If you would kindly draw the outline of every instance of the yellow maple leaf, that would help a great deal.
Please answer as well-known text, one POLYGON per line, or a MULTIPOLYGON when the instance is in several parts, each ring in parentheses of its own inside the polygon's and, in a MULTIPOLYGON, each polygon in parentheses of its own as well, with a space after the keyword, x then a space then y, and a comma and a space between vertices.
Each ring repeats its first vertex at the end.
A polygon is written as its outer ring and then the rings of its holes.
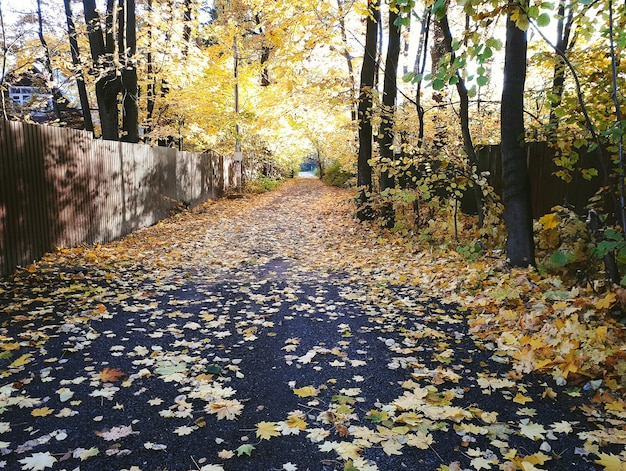
POLYGON ((575 355, 575 350, 573 350, 563 359, 565 360, 558 364, 561 370, 564 378, 568 377, 569 373, 577 373, 578 369, 577 361, 575 355))
POLYGON ((305 430, 307 425, 305 421, 301 418, 295 415, 289 417, 287 421, 285 421, 285 424, 290 428, 297 428, 301 430, 305 430))
POLYGON ((411 434, 407 435, 407 445, 410 446, 421 449, 428 449, 433 442, 433 438, 429 433, 425 433, 421 431, 417 431, 415 434, 411 434))
POLYGON ((294 394, 295 394, 300 397, 313 397, 318 395, 319 393, 317 389, 315 387, 311 386, 305 386, 305 387, 293 389, 294 394))
POLYGON ((30 414, 34 417, 45 417, 53 413, 54 411, 55 410, 48 407, 44 407, 40 408, 33 409, 30 414))
POLYGON ((263 421, 256 424, 257 427, 256 432, 256 437, 262 439, 268 440, 273 437, 282 435, 277 428, 277 424, 274 422, 263 421))
POLYGON ((244 406, 239 401, 234 399, 231 400, 225 399, 218 401, 209 403, 205 408, 205 412, 217 415, 218 420, 225 419, 230 420, 234 420, 242 411, 244 406))
POLYGON ((624 412, 624 402, 622 401, 615 401, 611 403, 607 403, 604 408, 609 411, 620 412, 624 412))
POLYGON ((12 342, 14 343, 6 343, 0 344, 0 349, 7 351, 16 350, 20 348, 20 344, 16 342, 12 342))
POLYGON ((403 445, 396 440, 390 439, 392 440, 386 440, 381 443, 383 451, 389 456, 394 455, 402 455, 401 449, 403 445))
POLYGON ((32 358, 32 354, 23 354, 12 363, 9 366, 9 368, 14 368, 23 366, 30 362, 32 358))
POLYGON ((626 462, 620 460, 618 456, 611 454, 599 453, 600 460, 596 460, 595 463, 600 465, 604 467, 604 471, 626 471, 626 462))
POLYGON ((557 227, 560 221, 560 217, 556 214, 554 213, 550 213, 543 216, 539 219, 539 223, 543 225, 544 229, 551 229, 557 227))
POLYGON ((532 398, 525 396, 521 393, 518 392, 516 396, 513 398, 513 402, 520 404, 522 404, 522 405, 528 402, 532 402, 532 398))
POLYGON ((349 442, 339 442, 335 447, 336 452, 345 460, 350 459, 358 459, 361 448, 357 445, 353 443, 349 442))
POLYGON ((606 309, 610 308, 612 304, 616 301, 617 297, 615 293, 613 292, 608 292, 604 297, 600 299, 595 303, 595 307, 598 309, 606 309))

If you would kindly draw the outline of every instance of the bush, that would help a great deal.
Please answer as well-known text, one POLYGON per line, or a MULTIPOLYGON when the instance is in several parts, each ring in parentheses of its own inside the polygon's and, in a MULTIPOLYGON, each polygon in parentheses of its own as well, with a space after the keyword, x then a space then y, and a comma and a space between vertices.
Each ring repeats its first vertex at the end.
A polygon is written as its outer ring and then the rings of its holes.
POLYGON ((343 168, 339 160, 334 160, 324 171, 324 173, 322 177, 322 181, 330 185, 341 187, 347 186, 349 181, 354 178, 353 174, 343 168))
POLYGON ((280 186, 282 182, 282 179, 277 179, 259 174, 253 179, 245 181, 244 186, 245 192, 252 193, 262 193, 273 190, 280 186))

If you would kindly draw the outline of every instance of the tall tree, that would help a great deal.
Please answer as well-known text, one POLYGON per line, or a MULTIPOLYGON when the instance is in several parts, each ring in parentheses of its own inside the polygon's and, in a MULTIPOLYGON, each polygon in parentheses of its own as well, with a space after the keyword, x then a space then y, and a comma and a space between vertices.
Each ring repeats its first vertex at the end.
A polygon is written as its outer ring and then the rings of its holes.
POLYGON ((106 140, 119 140, 118 106, 118 94, 120 90, 120 82, 115 65, 112 60, 114 51, 113 26, 112 15, 114 6, 112 0, 107 0, 106 27, 104 32, 101 23, 101 19, 97 9, 95 0, 83 0, 84 14, 88 32, 88 36, 92 60, 92 64, 96 78, 95 87, 102 138, 106 140))
POLYGON ((100 16, 96 7, 95 0, 83 0, 84 12, 94 71, 97 75, 95 85, 102 136, 105 140, 120 140, 120 121, 122 121, 123 141, 138 142, 137 79, 134 57, 136 50, 135 0, 121 0, 116 4, 116 0, 107 0, 105 23, 105 29, 103 30, 100 16), (120 120, 118 104, 121 98, 122 104, 122 117, 120 120))
MULTIPOLYGON (((478 170, 478 160, 471 134, 470 126, 469 105, 469 96, 466 84, 458 68, 455 73, 456 77, 456 87, 459 98, 459 115, 463 144, 469 163, 476 170, 478 170)), ((447 11, 445 9, 439 20, 440 28, 443 35, 445 48, 450 57, 450 61, 449 65, 453 66, 456 59, 453 47, 453 40, 448 19, 447 11)), ((478 212, 479 226, 482 226, 484 218, 481 189, 478 185, 474 185, 474 197, 478 212)))
POLYGON ((2 117, 6 120, 8 119, 6 102, 5 101, 5 95, 4 80, 6 73, 6 68, 8 48, 7 41, 4 19, 4 15, 2 9, 2 5, 0 1, 0 33, 2 36, 2 50, 1 48, 2 56, 2 65, 0 71, 0 98, 2 106, 2 117))
POLYGON ((349 76, 351 93, 350 94, 351 99, 350 105, 350 109, 352 121, 357 121, 358 117, 357 109, 354 104, 354 100, 356 95, 356 80, 354 70, 353 59, 348 46, 348 42, 345 18, 347 13, 347 9, 345 4, 345 0, 337 0, 340 31, 343 44, 343 56, 345 57, 349 76))
POLYGON ((424 138, 425 124, 424 120, 425 110, 422 101, 422 89, 423 77, 427 61, 428 43, 430 28, 432 8, 427 6, 422 17, 419 40, 413 71, 413 75, 418 77, 415 95, 415 104, 418 117, 418 139, 417 141, 418 147, 421 147, 424 138))
POLYGON ((564 90, 565 78, 565 74, 567 66, 562 56, 567 54, 568 51, 574 46, 575 38, 570 41, 574 19, 574 13, 576 6, 576 2, 567 5, 565 0, 560 0, 558 8, 555 49, 557 50, 554 67, 552 90, 550 120, 551 123, 556 123, 557 119, 556 114, 556 110, 561 103, 564 90))
POLYGON ((359 146, 357 166, 357 182, 359 189, 357 217, 362 221, 373 218, 372 210, 367 206, 372 188, 372 169, 369 161, 372 156, 372 116, 374 85, 377 68, 377 58, 378 24, 380 20, 379 0, 368 0, 368 10, 366 24, 366 37, 363 62, 361 72, 358 108, 359 126, 358 136, 359 146))
MULTIPOLYGON (((432 43, 430 52, 431 54, 431 65, 432 75, 435 76, 439 73, 442 60, 446 53, 444 37, 440 22, 436 20, 432 22, 432 43)), ((446 127, 445 120, 439 116, 434 119, 435 134, 433 137, 434 144, 436 148, 440 148, 444 146, 446 142, 446 127)), ((433 85, 432 92, 432 99, 435 103, 440 104, 444 101, 445 97, 444 93, 442 92, 443 86, 437 86, 433 85)), ((447 2, 443 2, 444 9, 447 2)))
POLYGON ((122 114, 122 128, 123 132, 122 141, 135 143, 139 142, 138 115, 138 90, 136 62, 136 21, 135 0, 121 0, 124 7, 121 11, 126 14, 124 20, 120 22, 120 42, 119 47, 120 63, 124 65, 121 74, 122 114))
POLYGON ((85 130, 92 132, 94 130, 89 101, 80 58, 80 52, 78 43, 76 30, 71 7, 70 0, 64 0, 65 11, 70 51, 72 59, 72 63, 75 69, 75 76, 84 122, 85 130))
MULTIPOLYGON (((392 171, 394 156, 394 127, 397 92, 397 74, 401 37, 398 8, 394 0, 389 5, 388 35, 387 50, 384 73, 381 121, 380 127, 379 152, 383 168, 381 172, 379 184, 381 192, 395 186, 392 171)), ((387 202, 383 207, 381 216, 385 227, 390 228, 394 226, 394 211, 392 202, 387 202)))
MULTIPOLYGON (((509 263, 513 266, 527 266, 535 264, 531 195, 529 174, 526 161, 524 115, 524 93, 526 73, 527 45, 526 32, 518 27, 511 15, 515 14, 519 15, 519 11, 513 10, 507 15, 505 57, 501 106, 501 146, 504 214, 508 233, 506 252, 509 263)), ((521 5, 517 3, 511 7, 521 9, 521 5)))
POLYGON ((44 52, 44 64, 47 84, 53 95, 52 102, 53 110, 55 115, 58 120, 62 119, 59 104, 61 97, 59 90, 54 84, 54 74, 50 55, 50 51, 44 35, 43 26, 42 4, 41 0, 37 0, 38 35, 44 52))

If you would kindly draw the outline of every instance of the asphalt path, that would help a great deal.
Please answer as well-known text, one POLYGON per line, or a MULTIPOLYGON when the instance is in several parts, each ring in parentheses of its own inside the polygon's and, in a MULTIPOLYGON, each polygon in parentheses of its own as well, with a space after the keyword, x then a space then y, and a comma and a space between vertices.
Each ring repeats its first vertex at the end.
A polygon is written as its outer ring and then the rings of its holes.
POLYGON ((525 376, 522 389, 508 377, 508 368, 468 334, 465 311, 411 285, 386 283, 371 266, 344 263, 351 237, 357 237, 354 222, 341 223, 344 192, 326 187, 316 180, 300 179, 275 192, 254 199, 213 202, 116 243, 75 254, 62 251, 0 283, 0 452, 0 468, 9 470, 264 471, 496 469, 516 456, 546 456, 526 469, 597 470, 577 433, 595 427, 578 408, 589 397, 567 395, 545 377, 525 376), (533 400, 528 404, 513 401, 518 393, 533 400), (553 388, 558 399, 544 393, 553 388))

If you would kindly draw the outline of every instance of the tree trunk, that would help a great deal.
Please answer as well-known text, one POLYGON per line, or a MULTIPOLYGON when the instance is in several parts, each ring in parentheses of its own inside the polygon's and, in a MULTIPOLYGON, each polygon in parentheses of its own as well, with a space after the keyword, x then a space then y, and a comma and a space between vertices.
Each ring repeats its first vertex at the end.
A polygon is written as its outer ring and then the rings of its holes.
POLYGON ((191 37, 192 8, 192 0, 184 0, 183 37, 183 58, 186 59, 188 55, 191 37))
MULTIPOLYGON (((390 176, 389 169, 394 161, 394 151, 393 147, 394 137, 394 126, 397 92, 397 72, 400 49, 400 27, 395 24, 399 14, 390 8, 389 15, 389 33, 385 65, 382 103, 383 107, 380 128, 379 150, 382 163, 388 169, 381 171, 379 186, 381 192, 395 186, 394 178, 390 176)), ((394 211, 392 202, 386 202, 382 209, 381 214, 384 228, 392 228, 395 223, 394 211)))
POLYGON ((120 62, 125 65, 121 73, 122 81, 123 107, 122 126, 123 132, 122 141, 134 143, 139 142, 138 119, 138 94, 137 73, 135 64, 136 60, 136 25, 135 0, 125 0, 126 5, 124 26, 125 38, 119 46, 120 56, 120 62))
MULTIPOLYGON (((156 99, 155 93, 156 89, 156 76, 154 72, 153 55, 152 56, 153 44, 153 38, 152 23, 150 20, 150 24, 147 27, 147 47, 146 66, 147 70, 146 103, 146 118, 144 127, 145 131, 144 136, 148 135, 150 140, 152 140, 151 133, 154 127, 154 111, 156 99)), ((153 0, 147 0, 148 12, 152 12, 153 0)))
POLYGON ((532 206, 529 176, 524 145, 524 92, 526 69, 527 42, 526 33, 519 29, 509 15, 507 19, 504 74, 501 108, 501 139, 503 191, 504 214, 508 233, 506 252, 509 263, 513 266, 526 266, 535 265, 533 231, 532 206))
MULTIPOLYGON (((464 147, 470 164, 477 173, 478 169, 478 160, 472 138, 469 123, 469 97, 465 82, 458 69, 456 72, 457 80, 456 87, 460 103, 459 108, 460 122, 464 147)), ((439 21, 443 35, 446 51, 451 54, 451 64, 455 59, 455 55, 452 46, 452 37, 447 15, 444 15, 439 21)), ((484 218, 483 209, 482 192, 480 187, 476 183, 473 187, 474 197, 478 212, 479 226, 482 227, 484 218)))
POLYGON ((49 88, 52 94, 52 104, 54 113, 58 121, 62 119, 59 105, 59 101, 63 98, 54 83, 54 75, 52 67, 49 48, 43 33, 43 21, 41 5, 41 0, 37 0, 38 30, 38 34, 44 53, 44 65, 47 75, 47 88, 49 88))
POLYGON ((362 221, 372 219, 373 215, 367 204, 372 190, 372 171, 369 161, 372 156, 372 127, 371 116, 373 104, 372 94, 374 93, 374 86, 376 71, 377 46, 378 38, 377 29, 380 18, 379 5, 379 0, 368 0, 368 16, 366 26, 366 39, 364 56, 361 73, 358 109, 359 123, 359 146, 357 172, 357 183, 360 189, 358 200, 357 218, 362 221))
POLYGON ((64 0, 65 11, 72 62, 76 70, 76 81, 83 117, 85 130, 92 132, 94 130, 89 101, 85 83, 83 75, 77 36, 71 8, 70 0, 64 0))
POLYGON ((95 0, 83 0, 84 13, 87 26, 91 54, 94 68, 97 72, 97 78, 95 86, 101 128, 102 138, 106 140, 119 140, 118 103, 118 94, 121 87, 120 80, 114 70, 114 64, 111 59, 114 47, 113 36, 113 13, 114 4, 111 0, 107 0, 107 12, 106 23, 107 27, 106 42, 96 7, 95 0))
MULTIPOLYGON (((556 49, 563 54, 566 54, 569 49, 574 45, 569 42, 573 22, 574 4, 569 8, 566 20, 565 13, 566 7, 565 0, 560 0, 558 10, 557 36, 556 49)), ((566 64, 558 52, 555 56, 552 91, 553 98, 551 102, 550 123, 556 125, 557 121, 556 110, 561 103, 564 89, 566 64)))
POLYGON ((4 88, 4 80, 6 72, 6 67, 8 48, 6 40, 6 33, 4 23, 4 16, 2 10, 2 5, 0 2, 0 29, 2 36, 2 66, 0 69, 0 98, 2 105, 2 117, 6 120, 8 120, 7 109, 6 102, 5 93, 1 92, 4 88))
POLYGON ((342 41, 344 46, 343 53, 346 60, 350 82, 351 98, 350 102, 351 118, 353 122, 356 122, 358 118, 358 113, 354 102, 356 95, 356 81, 352 57, 348 48, 348 43, 345 22, 345 17, 346 11, 344 11, 345 0, 337 0, 339 13, 339 23, 342 41))
MULTIPOLYGON (((429 6, 425 11, 422 17, 420 36, 413 72, 417 75, 423 75, 425 69, 427 57, 428 43, 430 28, 430 21, 432 10, 429 6)), ((416 108, 418 115, 418 119, 419 123, 417 147, 421 147, 423 143, 425 124, 424 119, 425 111, 421 103, 421 94, 423 79, 422 77, 418 82, 415 97, 416 108)))
MULTIPOLYGON (((439 70, 439 63, 446 53, 445 41, 440 22, 435 20, 433 23, 433 43, 431 49, 431 63, 432 75, 435 76, 439 70)), ((446 143, 446 137, 445 120, 435 118, 434 144, 436 148, 441 149, 446 143)), ((444 94, 440 91, 433 88, 432 99, 435 103, 442 103, 444 99, 444 94)))

